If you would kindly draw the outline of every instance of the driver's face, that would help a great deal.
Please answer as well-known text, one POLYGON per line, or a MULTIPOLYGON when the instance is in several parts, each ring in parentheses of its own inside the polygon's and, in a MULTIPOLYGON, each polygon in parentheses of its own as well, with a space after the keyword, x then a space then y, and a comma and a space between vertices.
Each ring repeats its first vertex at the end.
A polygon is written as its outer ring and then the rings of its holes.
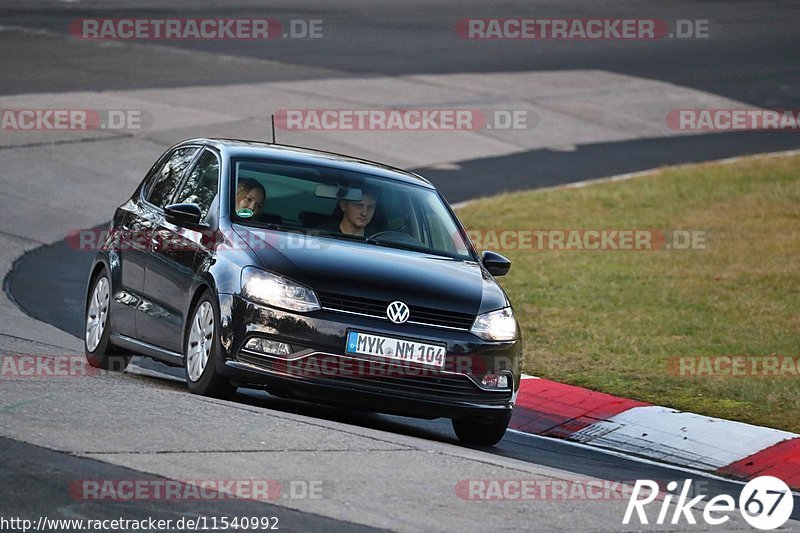
POLYGON ((348 220, 353 226, 362 230, 368 225, 373 218, 376 206, 376 199, 368 195, 364 195, 360 201, 344 201, 340 204, 344 214, 344 218, 348 220))

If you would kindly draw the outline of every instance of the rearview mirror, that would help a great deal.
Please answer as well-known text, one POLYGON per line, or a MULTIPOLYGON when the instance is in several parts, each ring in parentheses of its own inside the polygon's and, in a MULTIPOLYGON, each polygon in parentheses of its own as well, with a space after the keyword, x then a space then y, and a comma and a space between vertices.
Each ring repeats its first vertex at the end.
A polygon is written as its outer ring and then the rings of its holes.
POLYGON ((492 276, 503 276, 509 272, 511 265, 511 261, 502 255, 492 251, 484 251, 481 257, 481 261, 492 276))
POLYGON ((184 204, 173 204, 165 207, 165 218, 169 221, 176 224, 199 224, 203 215, 200 207, 195 204, 186 203, 184 204))
POLYGON ((319 184, 316 189, 315 194, 318 197, 359 202, 362 198, 362 193, 361 189, 341 186, 319 184))

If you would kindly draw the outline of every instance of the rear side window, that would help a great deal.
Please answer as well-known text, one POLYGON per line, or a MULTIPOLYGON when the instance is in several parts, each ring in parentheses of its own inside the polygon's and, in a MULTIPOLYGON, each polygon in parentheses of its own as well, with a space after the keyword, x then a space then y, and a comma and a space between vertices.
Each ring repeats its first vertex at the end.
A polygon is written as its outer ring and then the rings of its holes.
POLYGON ((197 163, 192 170, 183 187, 176 198, 175 203, 189 203, 198 205, 202 211, 203 217, 203 221, 207 221, 207 216, 212 205, 218 193, 219 161, 215 154, 207 149, 200 157, 197 163))
POLYGON ((193 160, 199 149, 198 147, 189 147, 175 150, 157 173, 146 195, 147 201, 157 207, 162 208, 166 206, 172 197, 176 190, 186 169, 193 160))

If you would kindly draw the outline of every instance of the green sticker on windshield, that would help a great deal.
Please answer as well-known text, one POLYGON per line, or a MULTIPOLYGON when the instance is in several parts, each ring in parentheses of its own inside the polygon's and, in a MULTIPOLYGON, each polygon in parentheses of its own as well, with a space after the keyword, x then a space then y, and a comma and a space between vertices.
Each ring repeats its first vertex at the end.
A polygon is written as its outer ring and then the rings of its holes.
POLYGON ((254 214, 253 210, 252 210, 248 208, 241 208, 236 211, 236 215, 239 217, 244 218, 249 218, 253 216, 254 214))

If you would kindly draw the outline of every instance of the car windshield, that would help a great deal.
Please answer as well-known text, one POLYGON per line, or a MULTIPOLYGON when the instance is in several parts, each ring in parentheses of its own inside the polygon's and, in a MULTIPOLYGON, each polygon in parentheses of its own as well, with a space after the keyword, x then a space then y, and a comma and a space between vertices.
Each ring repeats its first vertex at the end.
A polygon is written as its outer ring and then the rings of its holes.
POLYGON ((231 217, 233 221, 252 227, 276 228, 320 234, 327 237, 362 241, 371 245, 393 247, 464 260, 474 260, 467 237, 438 193, 430 188, 335 168, 260 160, 234 160, 231 173, 232 196, 231 217))

